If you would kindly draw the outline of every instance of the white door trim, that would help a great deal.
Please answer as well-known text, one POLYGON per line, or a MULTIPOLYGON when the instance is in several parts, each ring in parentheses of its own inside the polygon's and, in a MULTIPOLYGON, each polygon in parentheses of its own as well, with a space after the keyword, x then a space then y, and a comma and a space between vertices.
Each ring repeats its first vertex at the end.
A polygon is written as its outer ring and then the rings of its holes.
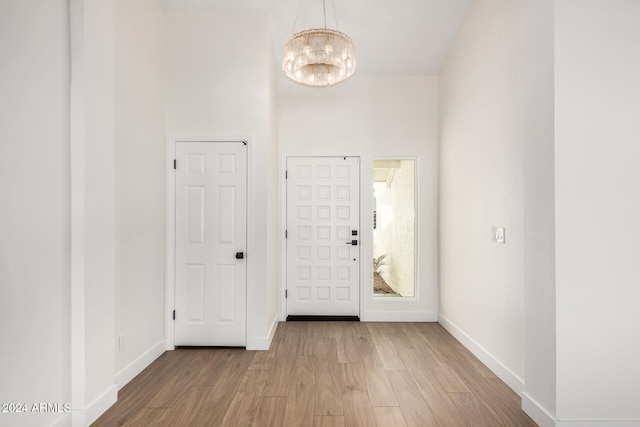
MULTIPOLYGON (((173 312, 175 305, 175 261, 176 257, 175 246, 175 209, 176 195, 174 161, 176 157, 176 142, 247 142, 247 155, 248 167, 250 164, 251 136, 209 136, 205 135, 187 136, 168 136, 166 140, 166 154, 165 165, 166 169, 165 212, 165 336, 166 350, 175 350, 175 331, 173 317, 173 312)), ((249 279, 247 281, 247 317, 246 322, 247 328, 245 332, 248 343, 249 337, 249 303, 252 293, 249 279)), ((250 202, 251 198, 250 171, 249 167, 247 179, 247 213, 251 210, 250 202)), ((247 236, 247 246, 245 252, 250 254, 251 239, 247 236)), ((247 258, 247 278, 249 278, 250 262, 247 258)))

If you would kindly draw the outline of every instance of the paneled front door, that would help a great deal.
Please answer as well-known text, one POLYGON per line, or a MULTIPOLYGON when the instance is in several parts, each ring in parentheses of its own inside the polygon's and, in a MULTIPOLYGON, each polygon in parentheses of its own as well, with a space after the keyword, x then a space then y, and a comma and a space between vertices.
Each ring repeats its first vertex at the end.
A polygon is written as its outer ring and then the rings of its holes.
POLYGON ((359 316, 360 233, 359 228, 360 203, 359 198, 359 157, 288 157, 287 161, 286 212, 287 296, 286 300, 287 314, 291 316, 317 315, 328 316, 359 316))

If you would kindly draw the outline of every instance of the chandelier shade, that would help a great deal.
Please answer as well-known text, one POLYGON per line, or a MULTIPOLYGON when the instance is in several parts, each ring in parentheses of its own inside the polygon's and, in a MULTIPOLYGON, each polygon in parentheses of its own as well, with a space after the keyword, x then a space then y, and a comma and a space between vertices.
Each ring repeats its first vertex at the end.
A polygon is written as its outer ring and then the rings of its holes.
POLYGON ((283 62, 283 69, 287 77, 301 84, 314 87, 326 87, 340 82, 352 76, 356 67, 354 42, 349 36, 337 30, 324 28, 305 30, 294 34, 288 38, 284 45, 283 62))

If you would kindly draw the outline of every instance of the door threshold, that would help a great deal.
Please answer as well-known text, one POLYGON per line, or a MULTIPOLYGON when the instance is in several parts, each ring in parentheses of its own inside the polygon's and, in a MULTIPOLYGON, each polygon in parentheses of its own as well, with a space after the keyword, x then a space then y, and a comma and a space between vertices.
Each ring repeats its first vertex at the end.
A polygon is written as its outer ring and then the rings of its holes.
POLYGON ((192 350, 190 349, 199 350, 212 350, 233 349, 246 349, 246 346, 217 346, 201 345, 203 346, 195 345, 180 345, 174 347, 177 351, 177 349, 184 350, 192 350))
POLYGON ((360 321, 359 316, 350 316, 320 315, 288 315, 285 321, 356 321, 360 321))

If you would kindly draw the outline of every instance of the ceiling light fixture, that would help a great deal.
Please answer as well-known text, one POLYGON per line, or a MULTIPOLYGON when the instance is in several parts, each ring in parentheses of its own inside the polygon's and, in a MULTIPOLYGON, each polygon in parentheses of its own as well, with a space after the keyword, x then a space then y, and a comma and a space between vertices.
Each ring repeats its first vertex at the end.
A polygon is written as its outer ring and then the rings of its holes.
MULTIPOLYGON (((293 80, 304 85, 315 87, 326 87, 340 82, 352 76, 356 67, 354 41, 347 35, 337 30, 327 29, 326 18, 326 9, 325 0, 323 0, 324 28, 318 28, 306 30, 295 33, 295 26, 298 16, 294 25, 294 34, 289 37, 284 44, 283 69, 286 75, 293 80)), ((337 26, 337 20, 334 6, 334 17, 337 26)), ((299 3, 298 14, 300 9, 299 3)))

